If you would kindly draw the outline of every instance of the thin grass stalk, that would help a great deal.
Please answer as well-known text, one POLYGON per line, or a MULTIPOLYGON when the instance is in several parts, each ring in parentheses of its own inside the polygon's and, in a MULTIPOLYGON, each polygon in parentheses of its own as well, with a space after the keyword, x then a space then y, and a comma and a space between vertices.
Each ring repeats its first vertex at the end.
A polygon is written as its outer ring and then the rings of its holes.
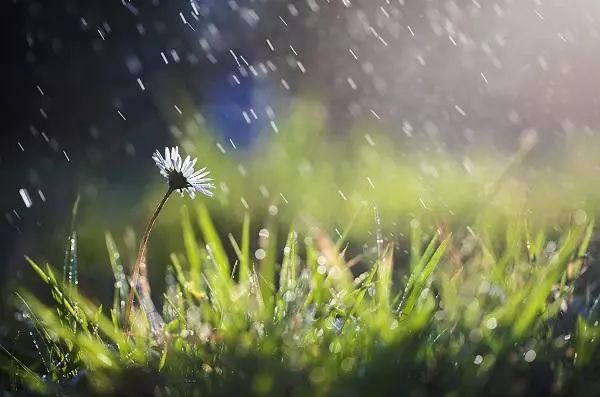
MULTIPOLYGON (((159 214, 173 191, 173 189, 169 188, 163 197, 149 221, 142 236, 139 247, 131 278, 132 282, 132 286, 130 287, 128 299, 126 304, 123 322, 123 328, 126 333, 129 328, 129 323, 136 287, 139 281, 140 267, 141 262, 144 260, 148 241, 151 232, 155 224, 159 214)), ((149 293, 144 286, 149 285, 145 282, 141 289, 141 293, 142 297, 149 295, 149 293)))

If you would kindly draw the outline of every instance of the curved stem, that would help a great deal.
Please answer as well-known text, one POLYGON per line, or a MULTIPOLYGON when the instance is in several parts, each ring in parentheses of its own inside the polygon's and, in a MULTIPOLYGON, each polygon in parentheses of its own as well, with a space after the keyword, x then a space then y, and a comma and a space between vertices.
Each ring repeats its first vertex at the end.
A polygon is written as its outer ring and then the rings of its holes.
POLYGON ((157 218, 162 209, 173 191, 173 189, 169 188, 162 199, 148 223, 142 236, 132 274, 132 284, 129 292, 128 299, 126 304, 123 322, 123 328, 126 333, 129 327, 129 320, 134 298, 135 292, 139 279, 140 265, 145 256, 147 243, 148 240, 157 218))

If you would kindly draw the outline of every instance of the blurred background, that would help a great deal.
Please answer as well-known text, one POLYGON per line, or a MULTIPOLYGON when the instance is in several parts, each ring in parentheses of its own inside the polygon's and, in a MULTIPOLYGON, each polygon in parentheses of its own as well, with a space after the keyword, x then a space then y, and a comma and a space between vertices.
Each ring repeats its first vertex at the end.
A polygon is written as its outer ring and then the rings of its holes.
MULTIPOLYGON (((31 274, 23 255, 61 267, 74 201, 81 196, 77 218, 81 287, 92 294, 108 297, 112 280, 105 248, 104 232, 112 232, 129 261, 136 239, 165 186, 150 158, 155 149, 177 143, 212 169, 217 187, 216 198, 206 201, 223 235, 236 234, 244 212, 251 212, 255 230, 270 222, 286 225, 297 219, 315 219, 327 225, 328 233, 337 234, 356 213, 364 213, 364 225, 373 224, 373 206, 380 208, 387 239, 401 239, 412 217, 469 224, 469 214, 493 195, 495 208, 507 213, 537 212, 542 218, 560 214, 595 214, 599 188, 598 129, 600 122, 600 3, 594 0, 413 1, 395 0, 304 0, 44 1, 8 0, 2 9, 2 132, 0 136, 0 213, 0 274, 6 297, 31 274)), ((167 207, 153 238, 161 242, 150 247, 157 264, 151 271, 160 284, 169 252, 180 249, 180 212, 197 204, 177 197, 167 207)), ((370 242, 372 227, 356 228, 357 240, 370 242)), ((13 308, 2 303, 2 318, 10 318, 13 308)))

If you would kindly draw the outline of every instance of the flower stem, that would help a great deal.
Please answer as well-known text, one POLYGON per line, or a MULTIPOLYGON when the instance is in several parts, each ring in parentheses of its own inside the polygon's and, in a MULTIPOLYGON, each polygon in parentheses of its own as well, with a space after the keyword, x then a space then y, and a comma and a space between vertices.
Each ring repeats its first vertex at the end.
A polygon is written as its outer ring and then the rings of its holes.
POLYGON ((151 232, 159 214, 173 191, 173 189, 169 188, 162 199, 148 223, 145 229, 141 239, 138 251, 131 278, 132 282, 127 301, 123 321, 123 328, 126 333, 129 327, 129 321, 134 298, 136 288, 139 280, 140 270, 140 264, 144 259, 146 252, 147 243, 151 232))

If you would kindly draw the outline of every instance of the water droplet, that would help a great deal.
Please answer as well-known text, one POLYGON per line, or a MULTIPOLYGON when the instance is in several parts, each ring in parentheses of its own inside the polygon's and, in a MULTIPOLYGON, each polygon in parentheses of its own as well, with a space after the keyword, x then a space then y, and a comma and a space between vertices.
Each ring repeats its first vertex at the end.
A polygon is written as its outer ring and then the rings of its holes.
POLYGON ((498 325, 497 320, 495 317, 490 317, 486 322, 486 327, 491 330, 494 330, 497 326, 498 325))
POLYGON ((534 350, 530 350, 525 353, 524 358, 526 362, 532 362, 535 360, 536 356, 536 352, 534 350))
POLYGON ((578 209, 574 214, 574 221, 577 225, 581 225, 585 223, 587 220, 587 214, 584 210, 580 209, 578 209))
POLYGON ((263 249, 257 249, 254 254, 256 259, 261 260, 263 260, 266 256, 266 251, 263 249))
POLYGON ((264 228, 259 231, 259 237, 263 239, 265 239, 269 238, 269 231, 266 229, 264 228))

